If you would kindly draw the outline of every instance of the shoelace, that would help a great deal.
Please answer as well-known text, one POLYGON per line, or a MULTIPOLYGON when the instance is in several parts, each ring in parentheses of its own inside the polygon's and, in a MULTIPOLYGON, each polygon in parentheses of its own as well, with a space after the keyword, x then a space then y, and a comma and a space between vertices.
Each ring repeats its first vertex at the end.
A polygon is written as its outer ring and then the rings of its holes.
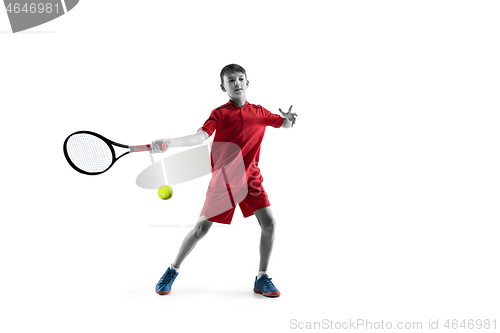
POLYGON ((264 284, 268 287, 274 287, 273 283, 271 282, 272 278, 264 278, 264 284))
POLYGON ((174 279, 175 275, 174 271, 170 270, 160 279, 161 283, 169 283, 174 279))

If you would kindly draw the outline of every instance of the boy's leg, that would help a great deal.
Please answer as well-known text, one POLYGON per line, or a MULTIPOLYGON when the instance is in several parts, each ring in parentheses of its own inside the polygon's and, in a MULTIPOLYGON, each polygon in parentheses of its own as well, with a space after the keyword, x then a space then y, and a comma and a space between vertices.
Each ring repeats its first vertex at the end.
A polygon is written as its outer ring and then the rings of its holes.
POLYGON ((271 281, 272 279, 268 276, 266 272, 271 254, 274 240, 275 230, 275 221, 273 217, 271 207, 269 206, 254 212, 258 220, 261 227, 260 256, 259 273, 255 280, 254 288, 254 292, 269 297, 279 297, 281 294, 271 281))
POLYGON ((268 266, 273 246, 275 231, 275 221, 273 216, 272 211, 270 206, 257 210, 254 213, 257 218, 261 228, 260 248, 260 258, 259 271, 266 271, 268 266))
POLYGON ((172 265, 176 268, 179 268, 184 260, 193 249, 196 245, 198 241, 206 235, 210 229, 213 223, 202 216, 198 221, 194 228, 187 234, 180 248, 176 258, 172 265))
POLYGON ((174 267, 169 267, 156 286, 156 293, 162 295, 166 295, 170 294, 172 285, 176 278, 178 274, 179 274, 177 270, 180 266, 183 261, 196 245, 199 240, 204 237, 211 227, 213 223, 202 216, 198 221, 194 228, 187 234, 179 250, 177 257, 172 265, 174 267))

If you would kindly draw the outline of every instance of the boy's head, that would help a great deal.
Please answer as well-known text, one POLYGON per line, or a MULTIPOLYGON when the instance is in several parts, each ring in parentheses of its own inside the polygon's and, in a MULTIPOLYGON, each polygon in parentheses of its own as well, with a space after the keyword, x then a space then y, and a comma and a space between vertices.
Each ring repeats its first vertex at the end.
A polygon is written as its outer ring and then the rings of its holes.
POLYGON ((246 76, 246 72, 244 68, 239 65, 235 64, 228 64, 230 65, 226 65, 222 70, 220 74, 221 84, 222 86, 224 83, 224 76, 228 76, 230 74, 235 74, 240 73, 246 76))
POLYGON ((245 95, 249 82, 246 76, 246 72, 244 68, 236 64, 230 64, 223 68, 220 74, 221 82, 220 86, 222 90, 228 94, 231 99, 245 99, 245 95))

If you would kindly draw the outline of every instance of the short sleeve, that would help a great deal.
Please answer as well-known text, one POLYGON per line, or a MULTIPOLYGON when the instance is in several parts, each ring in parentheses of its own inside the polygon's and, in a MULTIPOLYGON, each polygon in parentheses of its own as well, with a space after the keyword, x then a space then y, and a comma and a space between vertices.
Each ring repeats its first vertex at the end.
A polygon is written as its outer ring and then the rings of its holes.
POLYGON ((209 117, 198 131, 203 130, 207 133, 209 137, 213 134, 217 127, 219 120, 219 114, 216 109, 212 111, 209 117))
POLYGON ((262 107, 263 112, 265 120, 265 125, 267 126, 271 126, 276 128, 280 128, 282 126, 283 122, 283 118, 280 116, 271 112, 268 110, 262 107))

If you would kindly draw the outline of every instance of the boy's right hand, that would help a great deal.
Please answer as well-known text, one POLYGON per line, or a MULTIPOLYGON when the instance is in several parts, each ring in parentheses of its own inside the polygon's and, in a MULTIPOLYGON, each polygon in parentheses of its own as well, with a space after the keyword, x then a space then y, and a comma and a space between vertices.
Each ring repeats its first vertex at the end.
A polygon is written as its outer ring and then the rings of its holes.
POLYGON ((168 143, 166 139, 160 139, 152 142, 151 149, 151 153, 163 153, 167 151, 168 147, 168 143))

